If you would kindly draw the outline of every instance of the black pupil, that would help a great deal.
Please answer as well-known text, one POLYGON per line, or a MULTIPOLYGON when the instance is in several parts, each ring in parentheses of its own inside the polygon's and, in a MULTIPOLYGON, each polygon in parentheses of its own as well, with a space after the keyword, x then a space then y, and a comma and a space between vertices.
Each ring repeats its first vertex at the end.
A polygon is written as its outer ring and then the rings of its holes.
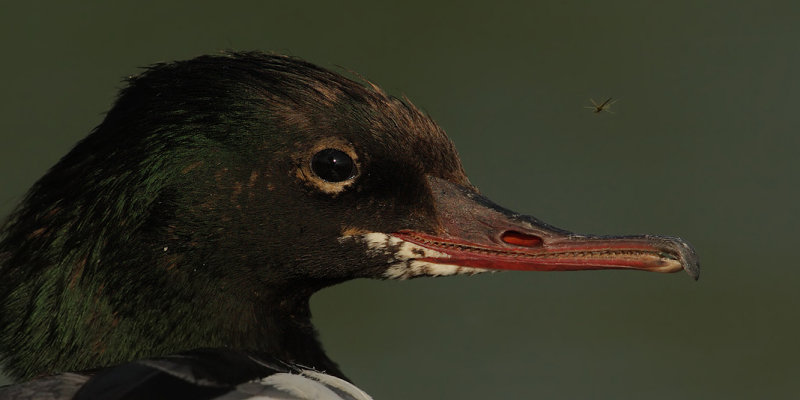
POLYGON ((339 150, 333 149, 325 149, 315 154, 311 162, 311 167, 314 173, 324 180, 330 182, 340 182, 351 178, 354 174, 354 164, 352 159, 345 153, 339 150))

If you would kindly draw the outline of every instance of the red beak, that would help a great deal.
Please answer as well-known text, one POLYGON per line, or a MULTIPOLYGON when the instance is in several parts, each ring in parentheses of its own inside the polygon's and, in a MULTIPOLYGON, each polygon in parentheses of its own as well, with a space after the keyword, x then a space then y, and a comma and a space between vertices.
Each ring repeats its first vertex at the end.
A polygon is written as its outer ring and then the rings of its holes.
POLYGON ((428 178, 438 213, 440 230, 435 234, 404 230, 390 234, 396 238, 434 251, 416 260, 433 264, 442 264, 483 269, 541 271, 557 271, 607 269, 630 269, 660 272, 676 272, 682 269, 695 279, 699 278, 699 264, 697 256, 692 247, 681 238, 648 235, 626 236, 597 236, 576 234, 550 226, 534 218, 518 214, 505 209, 469 189, 435 177, 428 178))

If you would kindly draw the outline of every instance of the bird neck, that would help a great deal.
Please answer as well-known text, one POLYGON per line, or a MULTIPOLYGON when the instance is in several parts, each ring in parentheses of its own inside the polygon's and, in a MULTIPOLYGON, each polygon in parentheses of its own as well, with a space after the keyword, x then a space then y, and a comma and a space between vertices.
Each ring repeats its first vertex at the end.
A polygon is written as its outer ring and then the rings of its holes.
POLYGON ((172 281, 156 274, 144 285, 136 282, 130 274, 141 273, 122 265, 112 274, 100 274, 93 279, 76 280, 65 276, 46 280, 40 275, 38 288, 30 288, 33 293, 46 287, 61 286, 51 295, 58 300, 42 308, 34 307, 29 314, 26 307, 11 309, 5 319, 13 322, 2 335, 6 371, 18 379, 60 372, 94 369, 146 357, 153 357, 200 348, 227 348, 249 351, 309 367, 346 379, 338 367, 324 352, 311 321, 309 299, 318 287, 297 285, 272 287, 249 283, 235 286, 224 280, 219 283, 198 277, 196 283, 185 280, 172 281))

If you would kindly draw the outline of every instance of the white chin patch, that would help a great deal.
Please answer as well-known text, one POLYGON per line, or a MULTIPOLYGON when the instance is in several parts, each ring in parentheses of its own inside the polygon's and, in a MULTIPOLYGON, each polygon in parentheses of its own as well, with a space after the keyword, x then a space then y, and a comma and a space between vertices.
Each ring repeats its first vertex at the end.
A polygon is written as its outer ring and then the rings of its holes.
POLYGON ((465 274, 472 275, 489 271, 485 269, 447 264, 448 254, 429 249, 384 233, 369 233, 357 235, 340 236, 339 241, 353 240, 367 244, 369 256, 389 256, 389 266, 383 274, 386 279, 406 279, 424 276, 441 276, 465 274), (431 258, 440 259, 440 262, 424 261, 418 260, 422 258, 431 258))
POLYGON ((459 275, 463 274, 468 275, 473 275, 489 271, 486 269, 445 264, 432 263, 427 261, 411 260, 393 264, 382 274, 388 279, 400 279, 400 280, 423 276, 429 276, 433 277, 438 276, 459 275))

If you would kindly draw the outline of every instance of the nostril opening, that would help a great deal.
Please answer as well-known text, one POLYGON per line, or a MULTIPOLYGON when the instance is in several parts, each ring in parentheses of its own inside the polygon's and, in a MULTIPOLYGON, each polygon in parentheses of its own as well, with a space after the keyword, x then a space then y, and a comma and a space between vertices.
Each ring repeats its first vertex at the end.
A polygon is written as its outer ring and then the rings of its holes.
POLYGON ((519 246, 532 247, 537 247, 542 245, 543 241, 540 237, 536 236, 515 231, 506 231, 500 237, 503 242, 510 244, 519 246))

